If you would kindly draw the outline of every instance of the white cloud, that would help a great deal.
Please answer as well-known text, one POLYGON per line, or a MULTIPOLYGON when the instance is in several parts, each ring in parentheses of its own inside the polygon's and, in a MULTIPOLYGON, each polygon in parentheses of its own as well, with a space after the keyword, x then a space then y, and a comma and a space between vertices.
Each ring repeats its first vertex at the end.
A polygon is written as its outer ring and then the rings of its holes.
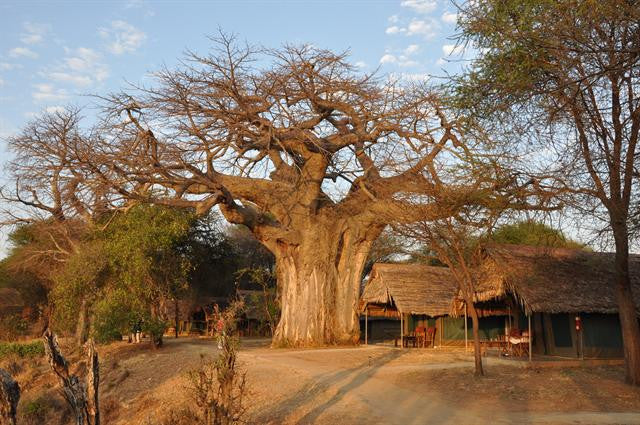
POLYGON ((431 20, 423 20, 413 19, 409 24, 407 28, 407 35, 421 35, 427 38, 433 38, 436 34, 437 25, 435 21, 431 20))
POLYGON ((36 101, 44 102, 53 101, 61 101, 67 99, 69 95, 66 90, 56 88, 50 84, 34 84, 35 91, 31 93, 33 98, 36 101))
POLYGON ((48 113, 60 113, 65 111, 65 108, 62 106, 56 105, 58 106, 52 106, 45 108, 45 111, 48 113))
POLYGON ((392 23, 393 24, 399 22, 399 16, 397 15, 393 15, 388 18, 388 22, 392 23))
POLYGON ((401 2, 401 6, 411 9, 415 12, 422 14, 427 14, 435 10, 437 6, 437 2, 434 0, 405 0, 401 2))
POLYGON ((447 63, 447 61, 443 58, 440 58, 435 62, 436 64, 437 65, 441 66, 447 63))
POLYGON ((49 78, 54 81, 68 83, 78 86, 87 86, 92 83, 92 79, 85 75, 81 75, 62 72, 53 72, 48 74, 49 78))
POLYGON ((0 87, 2 87, 5 83, 5 82, 1 76, 0 78, 0 87))
POLYGON ((442 50, 445 56, 458 55, 462 53, 464 49, 463 45, 446 44, 442 46, 442 50))
POLYGON ((124 21, 116 20, 118 21, 112 21, 109 28, 99 28, 99 34, 103 39, 107 41, 107 49, 112 53, 118 55, 125 53, 131 53, 137 50, 147 38, 145 33, 132 25, 124 21))
POLYGON ((455 24, 457 21, 457 13, 447 11, 441 16, 441 20, 446 23, 451 24, 455 24))
POLYGON ((22 66, 21 64, 2 62, 0 62, 0 70, 11 70, 15 69, 22 68, 22 66))
POLYGON ((386 54, 381 57, 380 62, 381 64, 390 63, 394 63, 398 60, 397 59, 394 55, 390 54, 386 54))
POLYGON ((398 64, 402 67, 411 67, 419 65, 419 64, 417 61, 409 59, 404 56, 400 56, 398 64))
POLYGON ((25 57, 33 59, 36 59, 39 55, 28 48, 24 47, 15 47, 9 51, 9 56, 13 58, 21 57, 25 57))
POLYGON ((70 84, 80 87, 86 87, 103 81, 107 78, 109 74, 107 65, 101 62, 101 55, 92 49, 83 47, 73 49, 65 47, 65 57, 56 65, 42 75, 54 81, 70 84))
POLYGON ((402 28, 394 25, 387 28, 385 31, 388 34, 395 34, 403 32, 407 31, 406 30, 405 28, 402 28))
POLYGON ((28 22, 23 23, 23 27, 25 31, 21 34, 20 39, 23 43, 28 44, 36 44, 42 42, 44 37, 49 30, 51 26, 44 24, 40 24, 28 22))
POLYGON ((368 66, 366 62, 362 61, 357 61, 354 65, 359 68, 366 68, 368 66))
POLYGON ((404 54, 408 56, 410 56, 418 52, 420 48, 419 45, 415 44, 411 44, 406 48, 404 50, 404 54))

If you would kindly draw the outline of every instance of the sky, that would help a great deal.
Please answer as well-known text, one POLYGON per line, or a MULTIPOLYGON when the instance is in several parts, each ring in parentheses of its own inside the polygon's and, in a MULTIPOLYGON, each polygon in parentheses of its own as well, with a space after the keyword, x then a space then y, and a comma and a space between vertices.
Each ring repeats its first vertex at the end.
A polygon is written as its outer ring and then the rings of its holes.
MULTIPOLYGON (((50 111, 67 104, 86 107, 94 101, 89 95, 103 95, 126 87, 128 83, 149 82, 150 73, 164 65, 174 67, 187 48, 205 54, 212 43, 206 36, 215 35, 219 29, 232 33, 252 44, 277 47, 285 43, 309 43, 336 51, 350 50, 352 62, 366 72, 380 67, 379 72, 420 79, 431 74, 442 75, 444 69, 455 66, 457 51, 451 37, 455 29, 455 10, 451 3, 443 0, 331 1, 245 1, 158 2, 141 0, 100 2, 92 1, 0 1, 0 138, 5 138, 20 129, 34 115, 44 110, 50 111)), ((7 155, 4 148, 0 160, 6 161, 7 155)), ((93 113, 89 107, 84 115, 93 113)))
MULTIPOLYGON (((448 0, 306 1, 159 1, 137 0, 115 1, 27 1, 0 0, 0 167, 10 158, 5 141, 39 113, 73 105, 83 108, 83 115, 90 121, 94 113, 95 96, 125 89, 129 84, 151 83, 151 74, 164 66, 175 67, 187 49, 204 54, 212 46, 208 36, 215 36, 219 30, 235 34, 249 43, 273 48, 286 44, 309 44, 338 51, 350 50, 352 63, 366 72, 377 70, 381 75, 390 74, 409 79, 423 79, 430 75, 441 75, 460 65, 460 52, 451 38, 455 31, 455 7, 448 0)), ((5 235, 0 235, 0 258, 6 251, 5 235)))

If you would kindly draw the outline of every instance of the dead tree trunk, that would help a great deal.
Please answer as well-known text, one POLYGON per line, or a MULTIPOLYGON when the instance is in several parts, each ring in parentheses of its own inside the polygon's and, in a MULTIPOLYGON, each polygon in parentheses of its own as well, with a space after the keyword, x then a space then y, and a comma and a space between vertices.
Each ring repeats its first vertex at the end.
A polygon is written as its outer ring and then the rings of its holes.
POLYGON ((298 245, 279 243, 275 250, 277 279, 280 290, 282 311, 273 342, 274 346, 315 346, 337 344, 357 344, 359 337, 358 305, 362 271, 372 243, 382 230, 374 227, 360 229, 346 223, 329 221, 308 226, 304 234, 304 241, 298 245))
POLYGON ((62 388, 62 392, 64 397, 74 413, 76 425, 99 425, 99 398, 98 394, 99 376, 98 357, 92 340, 89 341, 88 348, 88 369, 85 383, 81 382, 79 377, 70 373, 68 363, 61 353, 56 336, 48 328, 43 335, 45 346, 45 353, 49 363, 53 370, 59 378, 62 388))
POLYGON ((18 384, 6 370, 0 368, 0 424, 16 425, 16 419, 17 407, 20 397, 20 389, 18 384))
POLYGON ((78 321, 76 327, 76 340, 78 347, 83 346, 87 341, 89 333, 89 318, 88 303, 86 299, 83 299, 81 303, 78 317, 78 321))
POLYGON ((87 425, 100 425, 99 402, 99 363, 98 356, 93 339, 89 339, 87 347, 87 355, 88 359, 86 380, 87 394, 87 425))

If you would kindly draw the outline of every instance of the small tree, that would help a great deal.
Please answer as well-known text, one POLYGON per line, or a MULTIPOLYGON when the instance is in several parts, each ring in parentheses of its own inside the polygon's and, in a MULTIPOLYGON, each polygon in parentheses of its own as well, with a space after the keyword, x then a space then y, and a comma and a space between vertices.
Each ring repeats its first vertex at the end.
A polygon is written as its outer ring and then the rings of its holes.
POLYGON ((229 425, 241 423, 245 412, 244 399, 246 393, 245 382, 245 373, 238 370, 237 359, 238 338, 235 336, 236 324, 243 306, 243 302, 235 301, 221 314, 221 328, 217 329, 217 337, 220 343, 221 349, 216 359, 208 359, 202 356, 200 368, 189 372, 188 374, 190 389, 196 405, 200 410, 205 425, 229 425))

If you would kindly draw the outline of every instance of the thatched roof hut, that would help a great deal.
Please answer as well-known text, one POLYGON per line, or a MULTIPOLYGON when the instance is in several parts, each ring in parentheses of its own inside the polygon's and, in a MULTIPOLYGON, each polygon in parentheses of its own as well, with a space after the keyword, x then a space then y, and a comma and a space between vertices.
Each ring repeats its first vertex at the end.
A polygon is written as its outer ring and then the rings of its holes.
POLYGON ((368 304, 393 305, 400 313, 425 315, 433 317, 449 314, 451 310, 453 301, 457 292, 457 288, 449 270, 443 267, 437 267, 418 264, 392 264, 378 263, 373 266, 369 279, 364 288, 361 300, 364 307, 368 304))
POLYGON ((0 315, 13 314, 20 312, 24 306, 24 302, 20 293, 16 289, 10 288, 0 288, 0 315))
MULTIPOLYGON (((487 252, 488 256, 483 268, 484 279, 476 290, 476 301, 481 302, 499 299, 511 295, 521 304, 526 313, 538 312, 553 313, 617 313, 617 304, 613 279, 614 273, 614 253, 597 253, 571 249, 512 245, 503 245, 490 248, 487 252)), ((630 255, 630 275, 634 298, 640 314, 640 255, 630 255)))

